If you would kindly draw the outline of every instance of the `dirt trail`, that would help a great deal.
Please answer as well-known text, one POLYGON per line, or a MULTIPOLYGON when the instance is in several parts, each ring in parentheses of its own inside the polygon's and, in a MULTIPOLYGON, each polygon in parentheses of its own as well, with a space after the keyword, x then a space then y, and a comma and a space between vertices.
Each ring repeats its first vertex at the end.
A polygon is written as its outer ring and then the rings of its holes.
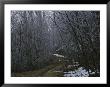
POLYGON ((50 65, 42 69, 30 71, 23 72, 17 73, 12 73, 12 77, 43 77, 41 76, 45 77, 45 74, 47 77, 47 73, 54 70, 55 68, 60 66, 60 64, 54 64, 50 65))

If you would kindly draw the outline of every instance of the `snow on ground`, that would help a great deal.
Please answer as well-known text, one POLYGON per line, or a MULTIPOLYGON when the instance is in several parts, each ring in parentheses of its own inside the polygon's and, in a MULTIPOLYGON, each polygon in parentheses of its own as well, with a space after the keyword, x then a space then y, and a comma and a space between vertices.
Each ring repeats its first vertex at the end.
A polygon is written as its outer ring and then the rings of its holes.
POLYGON ((64 72, 64 77, 88 77, 89 75, 88 71, 85 71, 87 70, 82 67, 79 67, 78 69, 74 71, 64 72))
POLYGON ((52 54, 58 57, 65 57, 63 55, 57 54, 52 54))

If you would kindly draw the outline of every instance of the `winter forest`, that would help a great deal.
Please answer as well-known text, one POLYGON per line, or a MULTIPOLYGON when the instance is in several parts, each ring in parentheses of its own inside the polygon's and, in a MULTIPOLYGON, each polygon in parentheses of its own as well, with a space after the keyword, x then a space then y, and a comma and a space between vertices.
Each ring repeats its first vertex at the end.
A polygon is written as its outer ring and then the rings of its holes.
POLYGON ((78 11, 50 10, 45 10, 37 11, 33 10, 28 11, 12 10, 11 13, 11 76, 14 77, 99 77, 100 75, 100 11, 78 11))

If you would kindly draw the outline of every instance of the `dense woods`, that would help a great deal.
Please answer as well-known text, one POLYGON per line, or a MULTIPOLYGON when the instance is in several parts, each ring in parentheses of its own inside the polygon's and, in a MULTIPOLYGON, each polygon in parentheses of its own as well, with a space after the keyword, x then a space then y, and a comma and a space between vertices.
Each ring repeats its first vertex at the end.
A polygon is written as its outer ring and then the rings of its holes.
MULTIPOLYGON (((11 72, 14 73, 19 73, 31 71, 35 70, 38 71, 41 69, 52 68, 57 67, 55 66, 59 67, 54 70, 58 69, 61 71, 69 71, 68 67, 70 67, 71 65, 71 69, 72 71, 80 66, 84 67, 88 72, 91 70, 95 72, 95 76, 101 76, 99 75, 100 69, 100 11, 11 11, 11 72), (75 64, 75 62, 76 63, 80 64, 76 67, 75 64), (74 65, 75 67, 72 67, 72 65, 74 65)), ((46 72, 45 69, 42 73, 46 72)), ((57 75, 55 76, 59 76, 61 75, 57 75)), ((43 75, 38 75, 41 76, 43 75)))

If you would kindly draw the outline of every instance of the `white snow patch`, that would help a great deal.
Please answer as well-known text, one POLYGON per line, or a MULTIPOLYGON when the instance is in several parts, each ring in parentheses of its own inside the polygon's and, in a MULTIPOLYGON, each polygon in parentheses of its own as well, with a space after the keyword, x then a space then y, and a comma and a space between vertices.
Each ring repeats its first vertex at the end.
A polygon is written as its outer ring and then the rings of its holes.
POLYGON ((92 75, 93 75, 96 73, 94 72, 89 73, 92 75))
POLYGON ((58 57, 65 57, 63 55, 57 54, 52 54, 58 57))
POLYGON ((91 73, 92 72, 89 68, 89 73, 91 73))
POLYGON ((88 71, 86 71, 83 67, 79 67, 78 69, 74 71, 64 72, 64 77, 88 77, 89 75, 88 71))

